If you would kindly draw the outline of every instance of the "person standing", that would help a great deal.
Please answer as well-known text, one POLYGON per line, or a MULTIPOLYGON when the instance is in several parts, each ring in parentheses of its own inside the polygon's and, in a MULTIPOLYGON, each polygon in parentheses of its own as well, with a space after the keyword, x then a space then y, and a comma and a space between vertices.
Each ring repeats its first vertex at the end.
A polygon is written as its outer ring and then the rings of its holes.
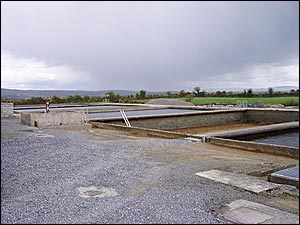
POLYGON ((50 103, 49 99, 46 99, 46 112, 47 114, 50 110, 50 103))

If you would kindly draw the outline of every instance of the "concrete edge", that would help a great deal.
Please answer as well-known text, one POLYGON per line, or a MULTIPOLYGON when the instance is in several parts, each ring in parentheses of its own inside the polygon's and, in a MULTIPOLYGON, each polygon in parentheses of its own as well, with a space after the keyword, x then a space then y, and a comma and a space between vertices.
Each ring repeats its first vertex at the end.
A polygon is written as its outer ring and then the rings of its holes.
POLYGON ((219 211, 218 216, 224 218, 237 224, 299 224, 299 216, 291 213, 274 208, 263 204, 257 203, 242 199, 238 199, 222 207, 219 211))
POLYGON ((299 179, 296 179, 291 177, 281 176, 277 174, 272 173, 267 176, 268 181, 271 182, 281 184, 286 184, 294 186, 299 189, 299 179))
POLYGON ((21 122, 22 124, 34 127, 56 126, 61 125, 77 125, 84 124, 85 122, 84 113, 82 112, 78 112, 74 111, 76 112, 51 112, 47 113, 37 112, 22 112, 21 115, 21 122))
POLYGON ((92 129, 92 125, 87 123, 82 123, 84 124, 73 124, 63 125, 47 126, 43 126, 38 128, 47 129, 57 129, 61 130, 78 131, 88 131, 92 129))
POLYGON ((153 129, 144 128, 136 127, 129 127, 121 125, 112 124, 97 122, 89 122, 92 124, 92 128, 110 129, 124 131, 128 132, 132 134, 141 135, 153 136, 155 137, 168 138, 177 139, 182 138, 191 137, 191 135, 183 133, 166 131, 159 130, 153 129))
POLYGON ((293 122, 287 122, 276 124, 266 125, 257 127, 240 129, 236 130, 211 133, 206 134, 209 136, 223 138, 244 137, 242 136, 257 135, 266 133, 279 132, 280 132, 288 130, 294 130, 299 129, 299 121, 295 121, 293 122))
POLYGON ((272 173, 277 171, 289 168, 296 166, 296 164, 287 164, 289 165, 285 165, 273 168, 273 169, 262 170, 261 172, 261 170, 253 171, 246 174, 248 175, 259 177, 262 177, 267 176, 272 173))
POLYGON ((240 149, 250 151, 264 153, 276 155, 293 158, 295 159, 299 159, 299 148, 283 146, 278 145, 268 144, 259 143, 248 141, 243 141, 227 139, 216 137, 207 137, 207 141, 212 144, 240 149))
MULTIPOLYGON (((224 110, 216 110, 192 112, 187 112, 181 113, 175 114, 177 113, 169 114, 163 114, 149 115, 131 116, 127 118, 132 119, 136 119, 134 120, 143 119, 162 118, 179 117, 193 116, 196 115, 219 114, 223 113, 224 114, 235 113, 240 112, 245 113, 246 110, 226 110, 222 109, 224 110)), ((109 118, 103 118, 89 119, 89 121, 97 122, 104 121, 120 121, 124 119, 121 117, 111 117, 109 118)))

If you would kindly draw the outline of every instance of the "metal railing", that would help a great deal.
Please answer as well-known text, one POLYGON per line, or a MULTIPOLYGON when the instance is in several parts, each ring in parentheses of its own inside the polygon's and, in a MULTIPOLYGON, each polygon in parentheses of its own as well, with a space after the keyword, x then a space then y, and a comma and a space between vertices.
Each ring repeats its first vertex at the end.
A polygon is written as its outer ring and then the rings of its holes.
POLYGON ((246 100, 237 100, 236 106, 240 108, 248 108, 248 101, 246 100))
POLYGON ((131 127, 131 125, 124 111, 120 111, 121 114, 124 120, 127 127, 131 127))

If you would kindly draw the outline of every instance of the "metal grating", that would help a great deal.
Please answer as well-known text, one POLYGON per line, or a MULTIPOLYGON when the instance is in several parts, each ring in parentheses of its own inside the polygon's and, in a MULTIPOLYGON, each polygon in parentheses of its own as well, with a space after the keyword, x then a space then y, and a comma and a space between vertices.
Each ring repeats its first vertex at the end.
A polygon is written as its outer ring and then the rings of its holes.
POLYGON ((287 179, 295 180, 299 181, 299 166, 294 167, 290 168, 289 168, 275 172, 271 174, 272 176, 279 177, 287 179))

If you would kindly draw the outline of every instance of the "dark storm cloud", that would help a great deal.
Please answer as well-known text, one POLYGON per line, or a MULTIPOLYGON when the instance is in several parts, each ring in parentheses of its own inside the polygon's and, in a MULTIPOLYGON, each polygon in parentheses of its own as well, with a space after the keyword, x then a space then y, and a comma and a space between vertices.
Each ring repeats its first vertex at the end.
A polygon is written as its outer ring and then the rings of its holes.
MULTIPOLYGON (((246 85, 267 86, 263 79, 253 79, 260 74, 248 73, 261 65, 281 65, 285 68, 291 61, 298 65, 299 55, 299 2, 293 2, 283 1, 281 2, 6 2, 2 3, 1 16, 1 33, 2 49, 13 55, 24 58, 33 58, 47 63, 48 67, 64 65, 71 67, 75 71, 84 71, 85 75, 81 78, 91 81, 88 85, 91 90, 104 89, 127 89, 168 90, 191 89, 195 86, 210 87, 217 85, 231 86, 240 80, 239 85, 246 85), (261 80, 259 85, 248 81, 261 80)), ((80 79, 74 79, 79 84, 72 82, 65 84, 68 89, 73 88, 80 89, 80 79)), ((277 76, 274 72, 265 72, 277 76)), ((291 83, 295 80, 291 74, 291 83)))

